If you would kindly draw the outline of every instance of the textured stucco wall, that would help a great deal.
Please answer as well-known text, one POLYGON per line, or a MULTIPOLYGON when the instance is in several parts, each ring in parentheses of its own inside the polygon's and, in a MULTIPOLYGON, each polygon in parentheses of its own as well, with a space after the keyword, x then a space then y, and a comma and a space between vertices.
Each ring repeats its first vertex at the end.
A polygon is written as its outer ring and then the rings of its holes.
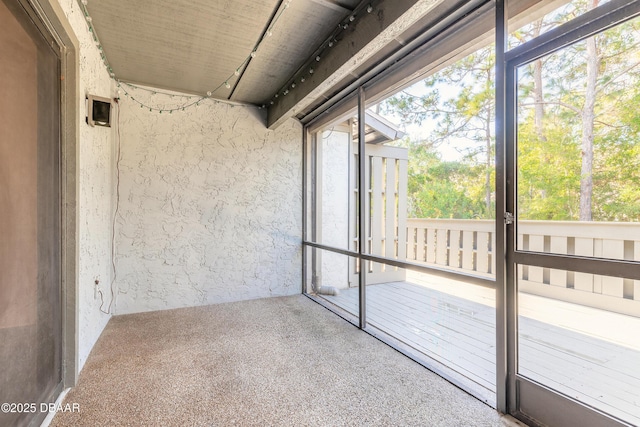
POLYGON ((130 95, 122 97, 120 126, 121 146, 119 205, 117 216, 116 282, 117 286, 116 314, 149 311, 273 296, 301 293, 301 178, 302 128, 297 122, 290 120, 273 132, 265 128, 261 111, 256 108, 204 100, 200 106, 168 114, 141 108, 131 97, 153 106, 181 104, 181 97, 126 88, 130 95))
MULTIPOLYGON (((349 200, 352 195, 349 179, 350 148, 351 140, 349 129, 333 128, 321 133, 322 165, 322 183, 321 187, 322 201, 321 229, 322 237, 320 241, 327 245, 348 250, 355 249, 350 245, 349 214, 349 200)), ((344 289, 349 287, 349 257, 327 251, 321 251, 322 256, 321 273, 322 285, 344 289)))
POLYGON ((78 371, 82 368, 92 348, 111 316, 100 311, 101 301, 96 295, 94 281, 98 278, 104 298, 103 310, 107 311, 110 295, 109 286, 112 278, 111 265, 112 193, 113 159, 113 132, 111 128, 98 127, 92 128, 85 123, 86 109, 84 98, 86 94, 93 94, 111 98, 116 91, 101 59, 99 51, 90 35, 83 14, 75 0, 60 0, 60 4, 80 43, 80 50, 78 56, 80 64, 79 83, 79 109, 78 113, 80 122, 78 148, 78 249, 79 253, 77 306, 78 310, 78 371))

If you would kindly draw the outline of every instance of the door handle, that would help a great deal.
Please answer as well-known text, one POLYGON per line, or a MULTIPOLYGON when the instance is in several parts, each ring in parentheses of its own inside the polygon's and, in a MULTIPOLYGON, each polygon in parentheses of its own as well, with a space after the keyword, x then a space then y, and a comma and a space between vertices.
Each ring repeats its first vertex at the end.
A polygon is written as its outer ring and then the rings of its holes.
POLYGON ((513 214, 509 212, 505 212, 504 215, 504 220, 506 225, 510 225, 513 224, 514 220, 514 216, 513 214))

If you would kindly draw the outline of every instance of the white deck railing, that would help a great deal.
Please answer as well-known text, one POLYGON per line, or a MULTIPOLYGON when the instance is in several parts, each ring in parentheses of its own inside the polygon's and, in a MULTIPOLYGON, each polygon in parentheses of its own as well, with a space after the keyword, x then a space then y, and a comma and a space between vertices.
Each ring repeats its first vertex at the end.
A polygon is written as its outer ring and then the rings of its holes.
MULTIPOLYGON (((493 276, 495 272, 495 222, 490 220, 407 219, 407 261, 432 264, 484 276, 493 276)), ((518 249, 559 254, 569 254, 626 260, 640 260, 640 224, 636 223, 545 221, 518 221, 518 249)), ((530 266, 518 266, 518 285, 520 291, 632 315, 640 317, 640 281, 530 266)))

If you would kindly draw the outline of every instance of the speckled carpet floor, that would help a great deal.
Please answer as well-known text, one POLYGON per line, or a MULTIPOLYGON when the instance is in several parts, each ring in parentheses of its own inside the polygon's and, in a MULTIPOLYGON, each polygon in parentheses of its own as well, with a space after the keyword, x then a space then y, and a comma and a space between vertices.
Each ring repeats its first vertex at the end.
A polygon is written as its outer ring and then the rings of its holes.
POLYGON ((51 426, 386 426, 496 426, 515 425, 492 409, 436 375, 303 296, 293 296, 113 317, 93 350, 82 372, 77 386, 66 395, 65 403, 78 403, 80 412, 58 413, 51 426))

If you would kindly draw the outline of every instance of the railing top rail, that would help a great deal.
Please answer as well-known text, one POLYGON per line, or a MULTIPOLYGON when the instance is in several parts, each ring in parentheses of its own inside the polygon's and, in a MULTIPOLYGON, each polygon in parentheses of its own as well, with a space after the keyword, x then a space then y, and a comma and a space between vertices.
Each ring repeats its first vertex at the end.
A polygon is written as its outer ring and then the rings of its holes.
POLYGON ((583 238, 593 238, 611 240, 636 240, 640 241, 640 223, 634 222, 625 223, 621 222, 554 221, 518 221, 518 234, 544 235, 583 238))
POLYGON ((463 231, 470 231, 493 232, 494 230, 495 220, 455 219, 432 219, 410 218, 407 221, 407 226, 413 227, 443 229, 451 229, 463 231))
MULTIPOLYGON (((555 221, 521 220, 517 223, 518 234, 539 235, 564 237, 589 238, 612 240, 627 240, 640 241, 640 222, 633 222, 573 221, 555 221)), ((409 227, 423 228, 446 229, 465 231, 493 232, 495 220, 476 219, 433 219, 411 218, 406 221, 409 227)))

